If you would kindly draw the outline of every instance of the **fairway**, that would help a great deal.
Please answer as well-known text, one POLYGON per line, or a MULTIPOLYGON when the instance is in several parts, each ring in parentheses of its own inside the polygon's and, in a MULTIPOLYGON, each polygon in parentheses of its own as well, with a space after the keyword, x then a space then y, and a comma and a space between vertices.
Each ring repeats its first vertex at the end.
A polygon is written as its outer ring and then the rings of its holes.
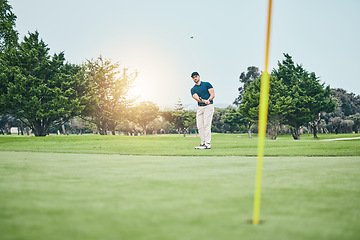
POLYGON ((0 15, 0 240, 360 240, 360 94, 360 81, 353 80, 350 69, 356 69, 360 59, 360 32, 354 29, 360 21, 360 1, 275 1, 184 1, 26 1, 2 0, 0 15))
POLYGON ((360 156, 338 157, 264 157, 264 166, 261 214, 260 218, 265 223, 255 226, 245 222, 252 217, 253 198, 256 162, 256 157, 226 156, 215 157, 205 156, 140 156, 89 154, 2 151, 0 159, 0 235, 2 240, 15 239, 85 239, 89 240, 102 239, 160 240, 171 239, 175 240, 264 239, 284 240, 289 239, 360 239, 360 174, 360 156))
MULTIPOLYGON (((212 139, 212 149, 203 151, 195 150, 194 147, 200 145, 200 140, 198 136, 193 135, 185 137, 181 135, 164 135, 160 136, 152 135, 131 137, 122 135, 109 135, 103 136, 90 134, 88 135, 81 135, 59 136, 54 135, 40 138, 14 135, 0 137, 0 151, 44 152, 55 153, 77 153, 135 155, 178 156, 257 156, 257 145, 258 141, 257 134, 253 134, 253 138, 249 138, 247 134, 213 134, 212 139)), ((299 142, 292 139, 291 135, 279 135, 277 140, 265 140, 265 156, 360 156, 359 139, 344 141, 321 141, 326 139, 341 138, 360 137, 360 134, 319 134, 319 139, 314 139, 312 135, 304 134, 299 142)))

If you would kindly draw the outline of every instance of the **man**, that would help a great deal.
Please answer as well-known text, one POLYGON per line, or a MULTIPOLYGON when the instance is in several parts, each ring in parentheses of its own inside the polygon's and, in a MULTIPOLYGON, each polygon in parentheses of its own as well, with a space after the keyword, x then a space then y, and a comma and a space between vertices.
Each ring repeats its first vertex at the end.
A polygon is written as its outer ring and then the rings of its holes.
POLYGON ((200 76, 198 72, 192 72, 191 76, 195 84, 191 90, 192 97, 198 102, 197 114, 196 117, 197 126, 201 140, 200 146, 194 148, 197 149, 211 149, 211 128, 212 120, 214 112, 213 100, 215 96, 214 89, 212 85, 208 82, 203 82, 200 80, 200 76))

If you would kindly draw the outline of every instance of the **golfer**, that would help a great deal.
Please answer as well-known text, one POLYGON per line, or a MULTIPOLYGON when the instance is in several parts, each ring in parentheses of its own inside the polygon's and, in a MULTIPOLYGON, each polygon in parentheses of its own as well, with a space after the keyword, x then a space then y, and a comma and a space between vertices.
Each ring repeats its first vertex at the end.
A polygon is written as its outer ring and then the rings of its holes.
POLYGON ((191 76, 195 84, 191 89, 191 95, 198 103, 197 113, 196 118, 197 126, 201 140, 200 146, 194 148, 196 149, 211 149, 211 128, 214 111, 213 98, 214 100, 215 95, 213 86, 208 82, 204 82, 200 80, 200 76, 198 72, 192 72, 191 76))

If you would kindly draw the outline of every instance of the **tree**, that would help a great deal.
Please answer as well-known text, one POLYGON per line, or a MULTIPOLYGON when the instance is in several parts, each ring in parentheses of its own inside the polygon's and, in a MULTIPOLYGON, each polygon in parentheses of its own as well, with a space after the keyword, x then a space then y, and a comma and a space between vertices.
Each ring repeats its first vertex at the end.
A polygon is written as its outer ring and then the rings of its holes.
POLYGON ((178 133, 180 134, 181 132, 182 131, 185 138, 187 129, 190 129, 195 127, 196 123, 196 112, 192 111, 189 111, 184 109, 180 99, 179 99, 176 105, 175 106, 174 111, 165 111, 161 112, 161 116, 167 121, 171 123, 178 133))
POLYGON ((336 133, 336 134, 341 133, 341 123, 343 120, 339 117, 332 117, 334 118, 330 118, 329 121, 331 125, 332 129, 332 131, 336 133))
POLYGON ((224 122, 227 112, 231 109, 235 109, 235 107, 229 106, 226 108, 219 108, 215 107, 213 116, 212 123, 211 131, 214 132, 225 133, 226 131, 226 126, 224 122))
POLYGON ((76 117, 68 121, 69 128, 70 132, 78 134, 82 134, 87 132, 91 132, 91 134, 96 127, 95 124, 94 124, 79 117, 76 117))
MULTIPOLYGON (((285 118, 286 114, 288 114, 290 110, 291 98, 286 95, 287 87, 278 79, 274 76, 270 76, 269 100, 268 109, 268 134, 270 139, 276 139, 279 130, 280 124, 285 118)), ((259 77, 252 82, 246 89, 244 94, 242 103, 239 107, 239 112, 248 119, 253 122, 258 122, 260 93, 261 77, 259 77)))
POLYGON ((187 129, 189 133, 191 133, 191 129, 195 130, 196 135, 197 133, 196 131, 197 127, 196 116, 196 112, 194 111, 186 111, 186 115, 187 115, 186 117, 185 124, 184 124, 186 129, 187 129))
POLYGON ((239 78, 240 83, 244 84, 238 88, 239 94, 239 95, 235 100, 233 103, 234 105, 238 106, 241 104, 246 87, 248 86, 256 79, 260 76, 260 69, 254 66, 251 66, 247 68, 247 73, 243 72, 241 74, 239 78))
POLYGON ((360 96, 355 96, 355 94, 353 93, 348 93, 346 90, 339 88, 335 89, 331 89, 331 97, 334 98, 337 103, 336 111, 335 111, 331 114, 329 114, 333 117, 337 116, 342 117, 346 117, 360 112, 360 96))
POLYGON ((178 99, 178 101, 175 105, 174 110, 172 113, 172 115, 173 123, 179 134, 181 133, 181 130, 183 130, 183 134, 185 138, 186 134, 186 125, 187 119, 188 117, 187 112, 184 108, 182 103, 180 99, 178 99))
POLYGON ((295 65, 290 55, 284 54, 285 58, 282 63, 278 62, 278 70, 274 69, 272 74, 286 86, 286 91, 283 96, 291 99, 290 109, 285 116, 285 123, 289 125, 293 137, 296 141, 300 139, 300 127, 309 122, 313 121, 314 138, 316 136, 316 130, 319 114, 322 112, 332 112, 335 108, 335 104, 331 98, 330 100, 330 95, 331 91, 329 86, 324 87, 324 84, 320 84, 319 79, 314 72, 309 73, 300 65, 295 65))
MULTIPOLYGON (((10 72, 8 69, 8 61, 9 51, 14 51, 14 47, 17 45, 18 39, 18 34, 15 28, 16 15, 12 12, 12 8, 9 4, 7 0, 0 0, 0 81, 0 95, 4 94, 6 90, 8 81, 6 74, 10 72)), ((6 112, 4 108, 3 104, 0 104, 0 113, 6 112)))
POLYGON ((91 83, 92 103, 90 109, 89 107, 83 117, 89 116, 88 120, 95 123, 101 135, 106 135, 108 130, 112 131, 115 135, 115 129, 118 124, 126 118, 127 111, 134 101, 129 99, 128 92, 137 76, 137 72, 128 73, 129 68, 124 68, 120 69, 120 63, 113 63, 109 60, 104 59, 100 56, 95 60, 88 60, 83 66, 85 70, 86 79, 91 83))
POLYGON ((145 135, 146 135, 149 125, 158 117, 159 113, 159 107, 155 104, 149 101, 145 101, 147 102, 142 102, 137 105, 131 109, 131 118, 130 120, 138 124, 142 128, 144 136, 145 135))
POLYGON ((350 133, 354 132, 352 130, 353 124, 354 126, 354 121, 350 120, 344 120, 341 122, 342 132, 345 133, 350 133))
POLYGON ((360 131, 360 113, 356 113, 356 114, 349 116, 348 119, 353 121, 354 123, 353 127, 355 132, 355 133, 359 133, 360 131))
POLYGON ((2 52, 10 48, 12 48, 16 46, 18 41, 18 34, 15 28, 16 15, 12 12, 12 8, 9 4, 7 0, 0 0, 0 52, 2 52))
POLYGON ((10 115, 0 115, 0 134, 4 135, 5 134, 11 134, 10 129, 10 128, 16 124, 16 118, 10 115))
POLYGON ((330 131, 336 131, 336 133, 343 131, 342 127, 337 123, 347 120, 352 120, 354 123, 353 128, 355 132, 359 132, 359 124, 357 119, 360 112, 360 96, 353 93, 349 93, 345 90, 340 88, 331 89, 331 97, 336 104, 336 107, 334 111, 329 113, 322 113, 322 118, 325 120, 330 131), (339 121, 335 121, 333 120, 339 118, 339 121))
POLYGON ((180 110, 182 111, 173 111, 173 123, 176 129, 178 129, 179 135, 181 132, 182 131, 185 138, 186 134, 187 129, 194 127, 196 124, 196 112, 192 111, 184 110, 180 110))
POLYGON ((26 125, 30 127, 36 136, 45 136, 51 125, 68 121, 71 118, 80 114, 87 104, 88 96, 86 91, 88 84, 83 76, 81 67, 67 63, 65 63, 64 53, 55 54, 51 57, 49 54, 49 49, 43 40, 39 40, 39 32, 29 33, 19 45, 18 47, 4 53, 5 57, 1 59, 0 68, 1 73, 0 78, 2 87, 0 93, 0 110, 4 113, 15 116, 26 125))
POLYGON ((226 118, 225 116, 224 123, 225 125, 227 130, 231 133, 233 133, 240 130, 241 121, 243 117, 236 109, 232 108, 226 114, 226 118))

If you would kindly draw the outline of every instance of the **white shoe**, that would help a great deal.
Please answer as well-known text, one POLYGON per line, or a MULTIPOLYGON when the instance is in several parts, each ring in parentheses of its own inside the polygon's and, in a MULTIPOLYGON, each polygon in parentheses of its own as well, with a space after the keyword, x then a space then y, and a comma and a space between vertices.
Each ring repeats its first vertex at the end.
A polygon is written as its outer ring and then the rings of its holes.
POLYGON ((201 144, 200 146, 194 148, 197 149, 206 149, 206 145, 205 144, 201 144))
POLYGON ((211 145, 208 145, 202 144, 199 146, 194 148, 197 149, 211 149, 211 145))

